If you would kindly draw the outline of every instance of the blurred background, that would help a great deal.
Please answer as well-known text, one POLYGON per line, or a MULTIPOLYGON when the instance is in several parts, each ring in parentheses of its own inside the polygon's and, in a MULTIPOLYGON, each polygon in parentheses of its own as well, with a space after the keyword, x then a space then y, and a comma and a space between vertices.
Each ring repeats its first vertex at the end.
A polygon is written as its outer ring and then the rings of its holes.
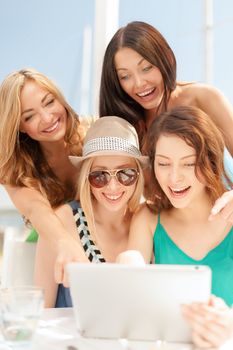
MULTIPOLYGON (((233 55, 232 35, 233 31, 233 2, 229 0, 63 0, 0 0, 0 83, 9 72, 26 67, 32 67, 44 73, 54 80, 62 90, 66 98, 77 112, 83 115, 98 114, 98 93, 103 54, 107 44, 117 29, 131 21, 136 20, 146 21, 156 27, 165 37, 176 55, 178 70, 178 80, 206 82, 212 84, 221 90, 233 104, 233 71, 232 67, 233 55)), ((14 208, 4 189, 0 185, 0 227, 22 225, 22 220, 14 208)))

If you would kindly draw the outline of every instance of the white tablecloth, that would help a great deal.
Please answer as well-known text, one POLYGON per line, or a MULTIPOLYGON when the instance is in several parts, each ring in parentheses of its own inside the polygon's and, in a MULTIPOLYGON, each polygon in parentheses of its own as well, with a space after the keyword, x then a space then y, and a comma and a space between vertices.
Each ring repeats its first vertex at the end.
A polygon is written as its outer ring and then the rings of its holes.
POLYGON ((159 342, 137 342, 127 341, 123 339, 115 340, 89 339, 81 337, 76 330, 76 327, 72 309, 68 308, 66 309, 48 309, 44 311, 43 318, 40 322, 34 342, 32 350, 102 350, 155 350, 159 349, 168 350, 192 350, 191 346, 187 344, 167 344, 159 342))
MULTIPOLYGON (((194 348, 189 344, 174 344, 162 342, 139 342, 127 341, 123 339, 115 340, 111 340, 89 339, 81 337, 76 330, 75 322, 72 308, 68 308, 66 309, 45 309, 42 316, 32 346, 24 349, 31 350, 193 350, 194 348)), ((233 350, 233 344, 231 343, 221 348, 221 350, 233 350)), ((0 346, 0 350, 5 348, 0 346)))

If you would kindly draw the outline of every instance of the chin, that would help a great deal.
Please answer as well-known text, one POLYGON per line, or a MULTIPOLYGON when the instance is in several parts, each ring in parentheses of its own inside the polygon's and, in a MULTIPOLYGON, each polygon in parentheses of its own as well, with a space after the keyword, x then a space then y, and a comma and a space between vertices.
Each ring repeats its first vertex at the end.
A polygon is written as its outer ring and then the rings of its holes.
POLYGON ((122 210, 125 206, 125 204, 119 204, 121 205, 117 204, 119 205, 113 205, 105 206, 106 210, 110 212, 115 213, 122 210))
POLYGON ((179 209, 183 209, 187 207, 188 205, 188 203, 180 201, 180 203, 178 200, 174 201, 175 200, 170 200, 170 202, 174 208, 179 209))
POLYGON ((55 137, 57 141, 61 140, 65 138, 66 131, 64 130, 59 130, 57 134, 56 133, 55 137))

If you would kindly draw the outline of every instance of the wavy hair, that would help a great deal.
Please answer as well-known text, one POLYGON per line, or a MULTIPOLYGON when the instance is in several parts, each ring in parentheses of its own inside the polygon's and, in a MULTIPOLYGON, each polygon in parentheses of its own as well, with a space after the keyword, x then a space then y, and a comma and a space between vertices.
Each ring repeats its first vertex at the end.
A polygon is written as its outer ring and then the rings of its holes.
POLYGON ((121 116, 136 127, 141 142, 145 132, 145 121, 144 110, 142 106, 131 98, 121 87, 115 67, 115 56, 118 50, 124 47, 131 48, 159 69, 163 78, 164 88, 164 94, 161 103, 163 110, 166 110, 168 101, 171 93, 176 88, 176 60, 173 52, 165 39, 158 30, 149 24, 142 22, 134 21, 119 29, 115 34, 109 43, 105 52, 103 63, 100 89, 99 112, 100 116, 112 115, 121 116))
POLYGON ((65 99, 62 94, 53 82, 44 75, 31 68, 27 68, 12 73, 5 78, 0 87, 0 183, 7 185, 33 188, 44 194, 54 208, 67 200, 74 198, 75 190, 71 184, 68 186, 59 180, 48 163, 41 149, 39 142, 31 138, 26 134, 19 131, 20 120, 21 116, 21 107, 20 96, 22 89, 28 80, 36 82, 39 86, 48 91, 65 107, 67 114, 67 128, 64 141, 69 148, 71 155, 81 155, 82 140, 79 134, 78 129, 80 124, 78 116, 65 99))
POLYGON ((151 197, 149 198, 152 203, 151 207, 158 211, 173 207, 161 188, 155 176, 154 169, 154 164, 156 149, 156 145, 158 140, 161 135, 171 135, 179 137, 195 150, 196 154, 196 158, 195 173, 198 178, 200 173, 203 180, 204 179, 205 186, 212 203, 226 191, 226 186, 232 188, 233 184, 225 172, 223 160, 224 148, 224 141, 221 132, 213 122, 209 116, 201 110, 195 107, 177 107, 167 112, 164 112, 154 120, 149 130, 146 149, 150 159, 151 169, 151 197))

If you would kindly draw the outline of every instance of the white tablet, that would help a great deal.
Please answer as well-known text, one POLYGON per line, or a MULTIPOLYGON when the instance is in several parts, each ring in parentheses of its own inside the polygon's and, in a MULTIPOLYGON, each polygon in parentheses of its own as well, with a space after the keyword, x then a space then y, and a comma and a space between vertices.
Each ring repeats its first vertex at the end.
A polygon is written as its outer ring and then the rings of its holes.
POLYGON ((132 340, 164 340, 174 342, 191 342, 190 329, 181 314, 180 305, 196 301, 207 301, 211 292, 211 270, 205 266, 181 265, 156 265, 136 266, 105 263, 99 264, 90 264, 72 263, 67 266, 75 317, 78 328, 82 336, 96 338, 126 338, 132 340))

